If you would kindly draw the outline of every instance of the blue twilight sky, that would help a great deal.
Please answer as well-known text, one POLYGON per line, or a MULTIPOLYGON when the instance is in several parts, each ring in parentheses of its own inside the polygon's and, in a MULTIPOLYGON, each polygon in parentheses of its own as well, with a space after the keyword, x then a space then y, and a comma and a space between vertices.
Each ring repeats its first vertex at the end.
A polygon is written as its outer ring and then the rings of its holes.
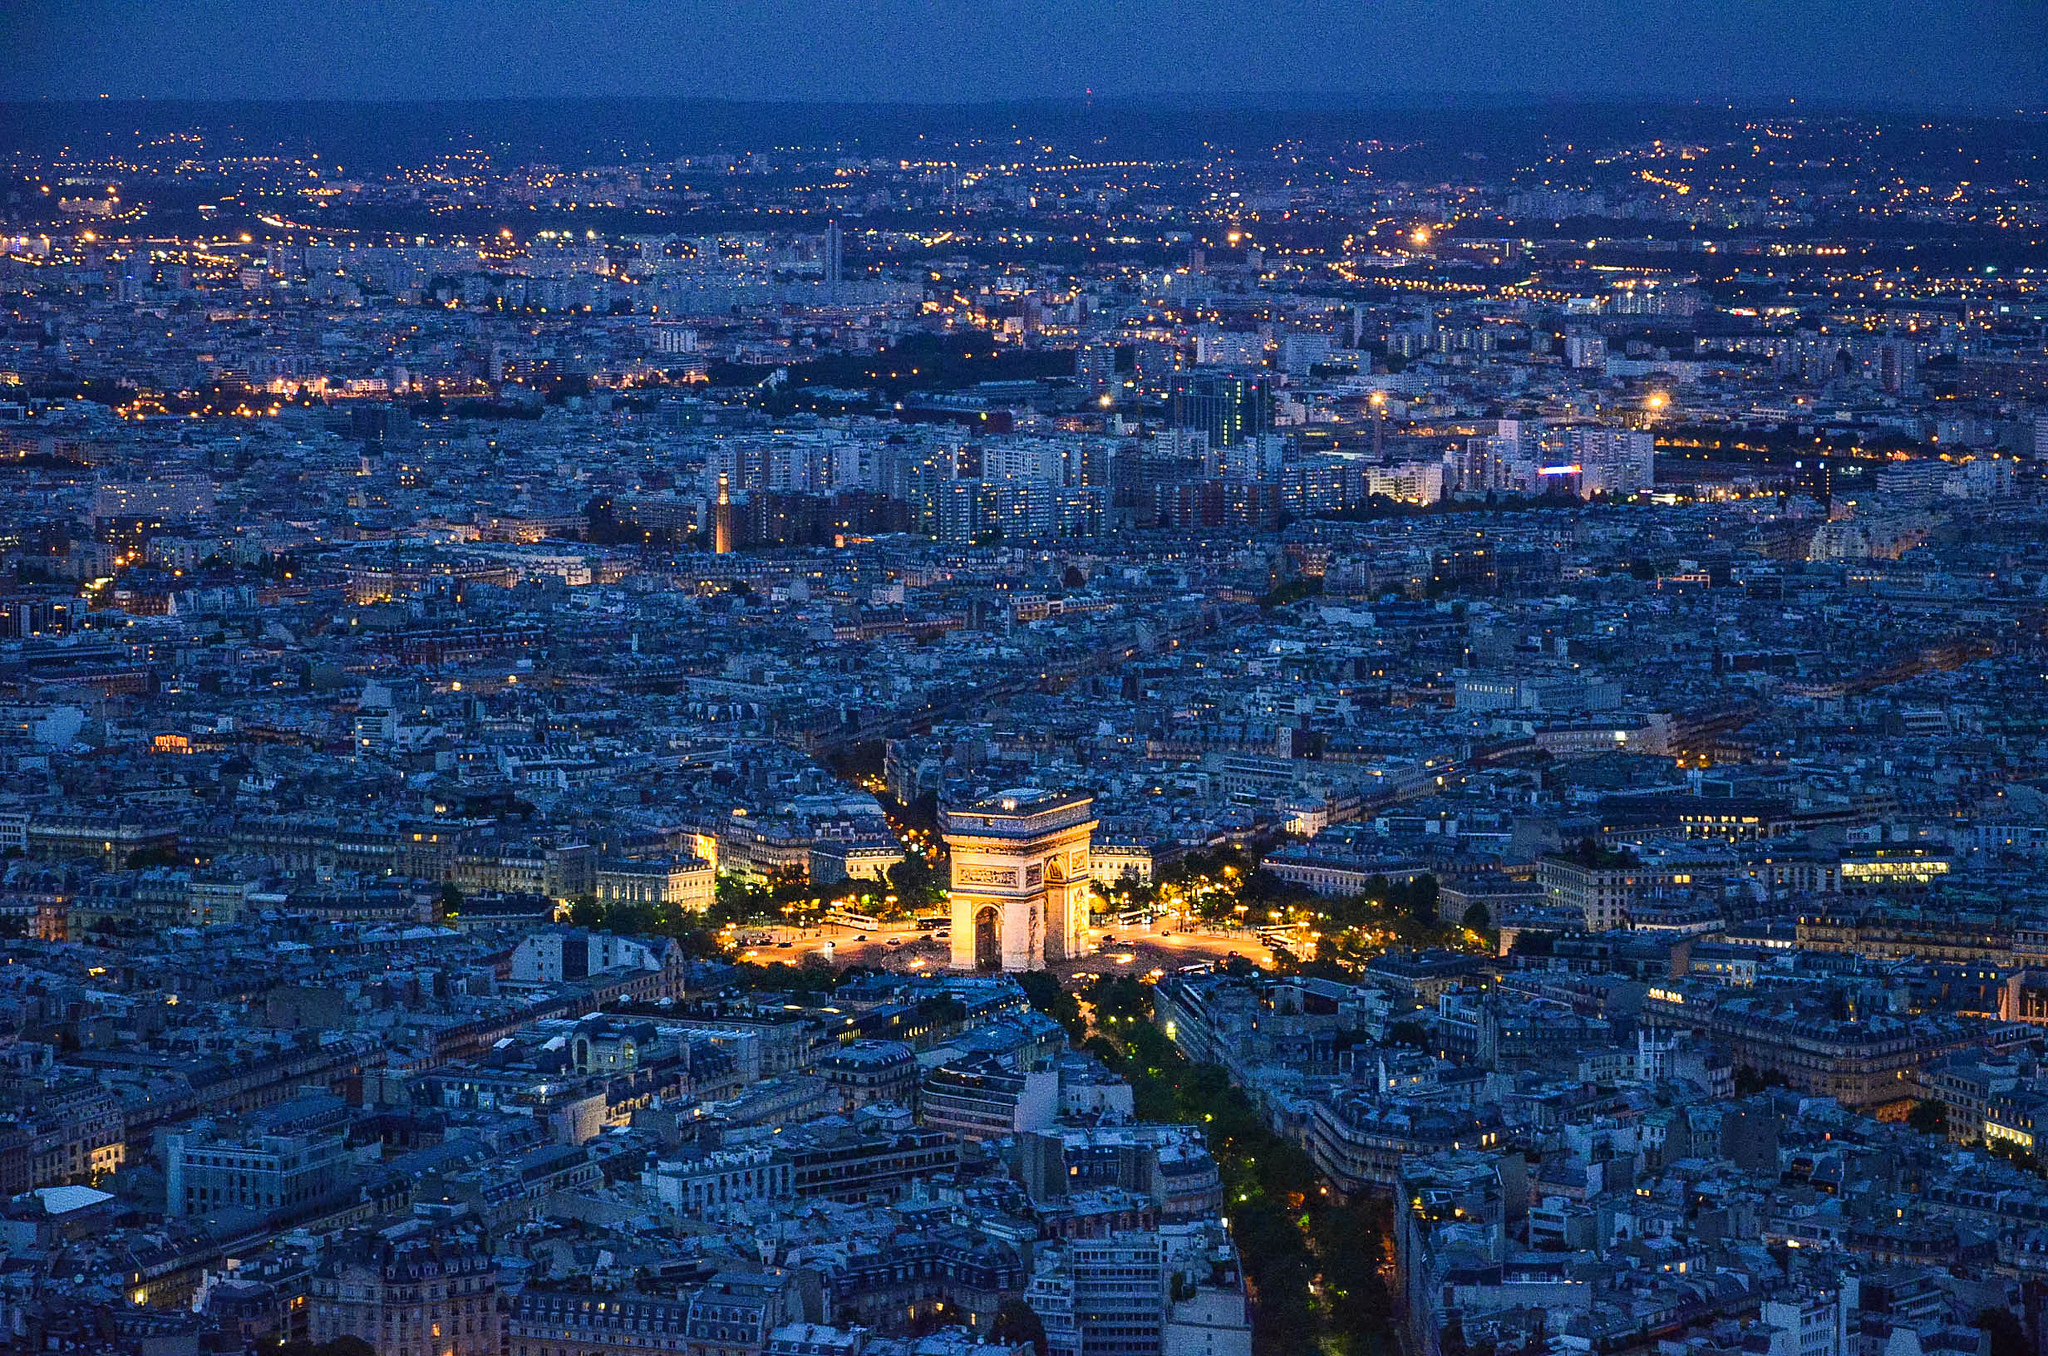
POLYGON ((944 101, 1145 94, 1541 97, 1585 99, 1844 100, 2048 108, 2048 0, 316 0, 0 0, 0 99, 97 97, 274 98, 452 98, 603 95, 707 98, 944 101))

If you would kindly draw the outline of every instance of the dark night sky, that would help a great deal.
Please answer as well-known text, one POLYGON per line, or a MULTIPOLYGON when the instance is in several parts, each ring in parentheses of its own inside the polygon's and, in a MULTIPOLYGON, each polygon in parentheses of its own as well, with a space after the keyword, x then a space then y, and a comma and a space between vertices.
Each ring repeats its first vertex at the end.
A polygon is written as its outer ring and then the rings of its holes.
POLYGON ((0 0, 0 98, 445 98, 606 95, 748 99, 968 101, 1105 94, 1336 95, 1381 99, 1448 96, 1769 101, 1783 98, 2048 107, 2048 0, 444 0, 0 0))

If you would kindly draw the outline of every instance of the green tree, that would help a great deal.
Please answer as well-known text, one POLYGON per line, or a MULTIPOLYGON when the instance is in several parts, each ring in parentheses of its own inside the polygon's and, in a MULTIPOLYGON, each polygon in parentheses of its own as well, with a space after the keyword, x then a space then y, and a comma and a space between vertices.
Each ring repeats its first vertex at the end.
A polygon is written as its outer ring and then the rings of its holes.
POLYGON ((763 916, 770 910, 770 897, 768 889, 760 883, 738 875, 722 874, 716 878, 714 889, 714 903, 708 918, 716 925, 743 922, 763 916))
POLYGON ((604 912, 602 926, 605 931, 618 935, 637 936, 652 934, 657 931, 657 921, 653 907, 642 903, 621 900, 611 902, 604 912))
POLYGON ((1058 1022, 1068 1033, 1070 1039, 1077 1042, 1085 1038, 1086 1028, 1077 999, 1062 986, 1057 978, 1048 971, 1024 971, 1016 977, 1032 1007, 1058 1022))
POLYGON ((1260 599, 1259 607, 1270 610, 1285 606, 1306 598, 1320 595, 1323 590, 1322 578, 1299 577, 1278 584, 1260 599))
POLYGON ((1098 1020, 1110 1018, 1133 1022, 1148 1020, 1151 1012, 1151 1002, 1149 988, 1131 976, 1102 976, 1091 983, 1083 993, 1096 1011, 1098 1020))
POLYGON ((2017 1166, 2030 1171, 2036 1170, 2037 1162, 2035 1155, 2029 1150, 2012 1141, 2004 1139, 1988 1140, 1984 1147, 1992 1155, 2005 1158, 2017 1166))
POLYGON ((743 962, 738 966, 740 986, 745 989, 790 994, 818 995, 830 992, 837 982, 837 977, 828 965, 813 963, 807 957, 804 965, 792 965, 785 961, 743 962))
MULTIPOLYGON (((1150 989, 1134 984, 1142 1005, 1139 1021, 1107 1024, 1084 1046, 1130 1080, 1138 1117, 1201 1126, 1224 1183, 1225 1209, 1257 1308, 1254 1339, 1255 1356, 1286 1356, 1316 1350, 1365 1354, 1379 1351, 1390 1328, 1391 1301, 1380 1278, 1389 1222, 1374 1216, 1372 1204, 1352 1206, 1328 1196, 1303 1148, 1277 1134, 1223 1068, 1189 1062, 1150 1019, 1150 989)), ((1122 994, 1103 988, 1104 1004, 1123 1008, 1122 994)))
POLYGON ((809 900, 814 896, 806 873, 798 867, 780 867, 771 875, 767 888, 768 904, 778 910, 783 906, 809 900))
POLYGON ((1322 1291, 1334 1327, 1351 1339, 1351 1351, 1363 1353, 1375 1350, 1392 1329, 1392 1303, 1381 1276, 1393 1225, 1388 1207, 1382 1202, 1365 1201, 1326 1205, 1311 1216, 1310 1244, 1322 1271, 1322 1291))
POLYGON ((1773 1071, 1760 1071, 1747 1064, 1736 1067, 1733 1074, 1734 1089, 1737 1097, 1748 1097, 1772 1087, 1786 1087, 1786 1081, 1783 1075, 1773 1071))
POLYGON ((680 945, 686 958, 693 960, 713 959, 723 954, 723 948, 716 933, 696 919, 678 920, 669 933, 680 945))
POLYGON ((1947 1133, 1947 1108, 1945 1103, 1932 1099, 1923 1099, 1915 1102, 1906 1117, 1907 1123, 1911 1128, 1924 1134, 1945 1137, 1947 1133))
POLYGON ((939 906, 945 899, 945 888, 928 862, 919 854, 911 853, 888 871, 888 882, 897 896, 900 910, 913 915, 926 912, 939 906))
POLYGON ((1434 926, 1438 920, 1439 883, 1433 874, 1423 874, 1391 887, 1388 892, 1389 905, 1400 913, 1426 926, 1434 926))
POLYGON ((990 1335, 994 1341, 1012 1344, 1030 1342, 1038 1356, 1046 1356, 1048 1345, 1042 1319, 1023 1300, 1012 1298, 1001 1302, 991 1326, 990 1335))
POLYGON ((1418 1022, 1411 1020, 1402 1020, 1393 1023, 1387 1028, 1386 1039, 1388 1044, 1414 1048, 1424 1048, 1428 1042, 1428 1033, 1426 1028, 1418 1022))

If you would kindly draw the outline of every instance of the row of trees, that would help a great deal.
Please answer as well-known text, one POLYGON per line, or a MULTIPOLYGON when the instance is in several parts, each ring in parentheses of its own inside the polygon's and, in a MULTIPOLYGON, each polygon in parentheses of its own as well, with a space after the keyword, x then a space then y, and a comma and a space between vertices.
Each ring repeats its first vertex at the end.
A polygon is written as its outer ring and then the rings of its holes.
MULTIPOLYGON (((1437 916, 1439 889, 1435 876, 1423 875, 1399 882, 1375 876, 1358 895, 1319 900, 1315 920, 1318 961, 1348 974, 1373 957, 1389 949, 1459 946, 1466 940, 1461 930, 1445 925, 1437 916)), ((1483 916, 1467 922, 1483 929, 1487 924, 1483 916)))
MULTIPOLYGON (((692 956, 710 957, 720 953, 719 932, 728 926, 816 926, 834 906, 843 904, 885 920, 924 913, 943 901, 944 891, 931 868, 914 855, 890 870, 888 882, 849 879, 827 887, 813 885, 794 869, 761 881, 728 874, 717 879, 713 906, 700 914, 671 905, 597 899, 594 895, 583 895, 571 901, 567 922, 576 927, 625 935, 670 937, 679 941, 692 956)), ((450 886, 439 904, 445 912, 459 909, 461 898, 450 886)))
MULTIPOLYGON (((1281 920, 1307 924, 1317 934, 1317 963, 1305 968, 1337 978, 1348 978, 1365 961, 1387 949, 1460 945, 1472 940, 1465 929, 1444 925, 1437 917, 1438 887, 1433 875, 1398 882, 1375 876, 1358 895, 1330 899, 1280 879, 1244 852, 1229 847, 1182 857, 1148 883, 1130 877, 1093 884, 1095 908, 1103 913, 1129 908, 1179 911, 1206 924, 1259 926, 1281 920)), ((703 916, 683 915, 664 906, 601 902, 589 896, 574 901, 569 920, 577 926, 631 934, 672 936, 707 955, 716 952, 716 931, 729 924, 816 926, 834 905, 844 904, 884 921, 927 915, 945 909, 948 894, 943 870, 914 852, 890 870, 886 882, 849 879, 821 888, 793 870, 762 881, 728 875, 718 878, 715 906, 703 916)), ((1482 908, 1465 926, 1482 932, 1490 925, 1482 908)))
MULTIPOLYGON (((1124 882, 1111 889, 1112 897, 1137 903, 1176 902, 1196 918, 1215 923, 1243 922, 1256 926, 1279 919, 1310 922, 1318 938, 1317 954, 1351 968, 1390 947, 1456 946, 1467 940, 1460 928, 1447 925, 1438 918, 1438 881, 1430 873, 1402 881, 1375 876, 1354 896, 1328 897, 1286 881, 1234 848, 1190 855, 1162 872, 1156 885, 1134 888, 1124 882)), ((1483 931, 1490 923, 1482 908, 1465 926, 1483 931)))
POLYGON ((1020 977, 1033 1004, 1083 1039, 1083 1046, 1132 1083, 1135 1115, 1141 1120, 1200 1125, 1223 1177, 1226 1214, 1256 1309, 1254 1349, 1258 1356, 1287 1356, 1312 1350, 1371 1356, 1385 1350, 1391 1333, 1391 1302, 1377 1269, 1386 1256, 1388 1224, 1383 1207, 1344 1202, 1329 1195, 1303 1148, 1275 1133, 1221 1067, 1188 1061, 1152 1021, 1152 988, 1126 976, 1098 978, 1076 998, 1048 975, 1033 973, 1020 977))

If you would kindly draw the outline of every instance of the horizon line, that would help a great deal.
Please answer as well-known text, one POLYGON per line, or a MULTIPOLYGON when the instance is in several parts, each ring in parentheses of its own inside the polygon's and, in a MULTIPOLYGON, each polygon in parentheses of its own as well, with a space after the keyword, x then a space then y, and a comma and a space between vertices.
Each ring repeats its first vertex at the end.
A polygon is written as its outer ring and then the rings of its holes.
POLYGON ((1341 91, 1238 90, 1225 92, 1179 91, 1027 95, 971 100, 910 98, 792 98, 614 93, 483 94, 430 96, 318 95, 216 97, 188 95, 0 95, 0 107, 185 105, 273 107, 478 106, 513 104, 586 104, 703 105, 750 108, 919 109, 967 110, 1038 106, 1070 108, 1171 106, 1231 110, 1287 111, 1454 110, 1460 108, 1635 108, 1794 112, 1802 106, 1836 111, 1953 110, 2021 117, 2048 117, 2048 104, 2033 108, 1999 102, 1916 98, 1877 99, 1822 95, 1735 98, 1673 95, 1589 95, 1533 90, 1480 93, 1469 91, 1414 91, 1391 95, 1341 91))

